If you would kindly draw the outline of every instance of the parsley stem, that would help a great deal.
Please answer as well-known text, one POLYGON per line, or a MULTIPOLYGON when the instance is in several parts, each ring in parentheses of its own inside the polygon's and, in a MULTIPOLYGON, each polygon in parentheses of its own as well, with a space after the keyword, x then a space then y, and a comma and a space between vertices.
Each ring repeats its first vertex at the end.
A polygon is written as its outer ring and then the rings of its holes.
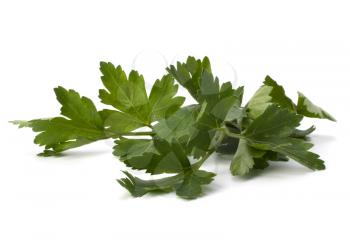
POLYGON ((203 164, 216 150, 217 146, 219 146, 224 138, 226 136, 222 135, 221 135, 219 139, 217 140, 215 146, 214 144, 214 148, 210 149, 206 154, 205 156, 195 163, 193 165, 191 168, 194 169, 199 169, 203 164))
POLYGON ((144 132, 132 132, 123 134, 120 136, 145 136, 149 135, 152 136, 156 133, 150 131, 146 131, 144 132))
POLYGON ((230 132, 226 127, 224 130, 224 131, 227 136, 239 139, 243 138, 244 137, 240 134, 230 132))
POLYGON ((199 169, 203 164, 213 153, 214 152, 215 152, 214 148, 213 150, 208 151, 206 155, 198 161, 196 163, 195 162, 191 168, 194 170, 199 169))
POLYGON ((132 132, 120 134, 118 134, 111 132, 107 134, 106 138, 118 138, 122 136, 149 136, 147 135, 151 136, 155 135, 155 133, 150 131, 146 131, 144 132, 132 132))

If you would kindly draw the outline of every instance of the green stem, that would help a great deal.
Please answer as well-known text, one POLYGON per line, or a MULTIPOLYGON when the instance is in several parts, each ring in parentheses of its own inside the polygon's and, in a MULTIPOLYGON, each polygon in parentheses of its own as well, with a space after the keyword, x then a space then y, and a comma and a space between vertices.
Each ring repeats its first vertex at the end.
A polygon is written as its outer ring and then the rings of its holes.
POLYGON ((145 131, 147 132, 132 132, 123 134, 120 136, 145 136, 149 135, 152 136, 156 133, 149 131, 145 131))
POLYGON ((240 134, 230 132, 227 128, 224 128, 224 131, 227 136, 239 139, 243 138, 244 137, 240 134))
POLYGON ((206 155, 198 161, 192 165, 194 166, 190 167, 194 170, 196 170, 200 168, 203 164, 210 156, 211 154, 215 152, 215 150, 210 150, 212 151, 208 151, 206 155))
POLYGON ((155 133, 150 131, 147 131, 143 132, 131 132, 122 134, 118 134, 111 132, 106 134, 106 139, 111 138, 119 138, 121 136, 149 136, 147 135, 151 136, 155 135, 155 133))
MULTIPOLYGON (((207 152, 205 156, 195 163, 193 165, 191 168, 196 170, 196 169, 198 170, 209 157, 215 152, 217 148, 221 143, 225 136, 226 135, 220 135, 222 136, 218 139, 216 144, 214 145, 213 145, 212 149, 211 149, 207 152)), ((226 128, 225 129, 226 131, 226 128)))

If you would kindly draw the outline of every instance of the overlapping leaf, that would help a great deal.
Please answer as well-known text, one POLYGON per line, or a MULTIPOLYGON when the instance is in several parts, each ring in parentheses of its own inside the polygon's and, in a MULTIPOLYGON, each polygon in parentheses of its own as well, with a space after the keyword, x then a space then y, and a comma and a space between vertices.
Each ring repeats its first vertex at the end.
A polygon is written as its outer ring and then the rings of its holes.
MULTIPOLYGON (((209 150, 219 145, 224 136, 223 131, 219 129, 223 126, 225 121, 233 121, 242 117, 244 113, 240 107, 242 100, 243 92, 243 88, 233 89, 231 83, 227 82, 220 86, 218 78, 213 76, 209 60, 206 56, 203 60, 197 60, 190 56, 185 63, 177 62, 177 67, 171 66, 167 69, 170 74, 174 76, 179 83, 189 91, 189 92, 199 104, 195 111, 190 115, 192 119, 189 123, 186 134, 190 133, 187 144, 192 155, 196 158, 202 157, 209 150), (193 115, 196 115, 194 122, 193 115)), ((184 119, 179 118, 177 122, 173 120, 160 123, 156 130, 164 130, 173 129, 169 126, 180 126, 176 123, 185 123, 184 119)))
POLYGON ((254 119, 263 113, 271 104, 275 104, 281 107, 297 113, 304 116, 312 118, 327 119, 333 121, 336 119, 327 112, 310 101, 306 96, 299 92, 298 93, 298 101, 297 106, 285 93, 284 88, 275 81, 269 76, 266 76, 265 80, 263 84, 250 100, 247 105, 248 112, 250 117, 254 119))
POLYGON ((200 169, 208 157, 215 152, 231 155, 230 173, 235 176, 243 176, 255 169, 265 169, 274 161, 286 161, 290 158, 313 170, 325 169, 324 163, 317 154, 310 151, 313 145, 309 142, 308 136, 315 130, 314 126, 304 130, 298 128, 303 116, 336 121, 329 113, 314 104, 300 92, 297 105, 287 96, 282 86, 267 75, 263 84, 246 105, 242 107, 243 87, 233 88, 230 82, 220 84, 219 79, 213 75, 209 59, 205 57, 201 60, 189 56, 185 63, 178 63, 167 68, 168 74, 155 82, 148 96, 143 76, 133 70, 127 75, 120 66, 115 67, 112 63, 101 62, 102 81, 106 89, 100 89, 99 96, 103 103, 114 108, 98 111, 90 99, 80 96, 77 92, 59 87, 54 90, 61 105, 61 116, 47 119, 37 119, 29 121, 14 121, 20 127, 29 127, 38 133, 34 143, 45 147, 43 155, 57 155, 66 150, 88 144, 98 140, 110 138, 115 139, 114 154, 130 169, 144 171, 150 175, 171 173, 161 179, 145 180, 134 176, 128 172, 124 172, 126 177, 117 181, 135 197, 143 196, 148 193, 175 191, 178 196, 187 199, 193 199, 203 195, 203 186, 209 184, 216 174, 200 169), (181 107, 185 97, 176 96, 178 89, 175 80, 191 94, 197 104, 181 107))
POLYGON ((242 133, 243 137, 247 140, 250 146, 263 150, 271 150, 285 155, 314 170, 325 169, 324 161, 320 160, 318 155, 307 150, 313 147, 311 144, 306 142, 303 140, 290 137, 297 126, 299 126, 302 116, 296 114, 285 109, 280 108, 275 105, 272 105, 267 108, 265 112, 252 122, 252 124, 242 133))
MULTIPOLYGON (((236 152, 232 160, 230 168, 232 175, 237 175, 242 176, 248 174, 254 167, 262 167, 261 165, 259 166, 258 162, 263 162, 264 160, 262 158, 265 153, 264 151, 258 150, 251 147, 245 139, 240 139, 238 147, 236 152)), ((262 166, 267 168, 267 165, 262 166)))
POLYGON ((215 175, 214 173, 209 172, 202 170, 197 170, 193 171, 189 171, 185 173, 181 173, 174 176, 153 180, 143 180, 130 174, 130 173, 125 171, 124 173, 127 177, 118 180, 119 184, 125 188, 135 197, 140 197, 148 193, 158 193, 176 191, 177 195, 185 199, 194 199, 202 195, 202 187, 212 182, 215 175))
POLYGON ((117 181, 130 192, 133 196, 138 197, 151 192, 165 192, 176 191, 176 194, 185 199, 194 199, 202 194, 202 186, 210 183, 215 175, 214 173, 199 170, 194 166, 192 166, 180 144, 175 141, 170 143, 164 140, 155 139, 151 140, 125 139, 116 142, 114 154, 118 156, 128 166, 134 169, 140 170, 144 170, 149 173, 153 174, 170 173, 177 173, 177 175, 155 180, 143 180, 133 176, 129 172, 124 172, 127 177, 117 181))
POLYGON ((260 87, 258 91, 254 95, 249 102, 247 106, 249 110, 249 114, 251 118, 255 118, 262 114, 266 109, 266 108, 272 104, 276 104, 283 108, 287 108, 288 110, 295 111, 295 106, 291 99, 286 96, 285 91, 282 86, 278 85, 276 81, 273 80, 270 76, 266 76, 266 77, 263 83, 264 85, 260 87))
POLYGON ((182 147, 178 142, 174 141, 170 143, 161 139, 144 140, 134 139, 124 139, 116 141, 115 151, 114 154, 120 157, 121 160, 128 166, 134 169, 140 170, 144 170, 148 173, 154 174, 171 173, 178 173, 190 169, 191 164, 186 155, 186 153, 182 147))

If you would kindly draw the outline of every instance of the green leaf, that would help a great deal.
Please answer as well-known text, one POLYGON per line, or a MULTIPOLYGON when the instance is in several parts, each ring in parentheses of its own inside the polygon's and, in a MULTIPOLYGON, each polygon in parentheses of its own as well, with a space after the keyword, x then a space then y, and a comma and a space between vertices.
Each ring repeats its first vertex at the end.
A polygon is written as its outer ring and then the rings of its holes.
POLYGON ((194 170, 196 171, 191 171, 185 175, 183 182, 176 189, 176 194, 182 198, 187 199, 194 199, 202 195, 202 186, 205 185, 210 184, 215 176, 215 174, 211 172, 209 172, 202 170, 194 170))
POLYGON ((270 98, 270 94, 273 88, 269 86, 265 86, 261 86, 248 103, 247 106, 248 112, 250 117, 254 119, 260 115, 265 111, 267 107, 271 105, 272 96, 270 98))
POLYGON ((269 95, 272 99, 272 102, 283 108, 290 109, 288 110, 295 111, 295 105, 292 100, 288 97, 286 96, 284 88, 280 85, 278 85, 276 81, 271 78, 270 76, 266 76, 265 81, 262 83, 267 86, 272 87, 272 90, 269 95))
POLYGON ((39 132, 34 141, 37 144, 41 146, 45 146, 45 151, 42 155, 48 156, 51 155, 58 155, 60 152, 87 144, 97 140, 106 138, 107 135, 104 128, 103 119, 90 99, 83 97, 73 90, 67 90, 62 87, 57 87, 55 91, 58 101, 62 104, 61 113, 64 117, 57 117, 49 119, 39 119, 28 121, 17 121, 13 123, 20 125, 18 127, 29 127, 35 132, 39 132))
POLYGON ((133 115, 130 114, 117 111, 104 109, 105 110, 100 111, 100 114, 104 120, 104 123, 106 131, 114 133, 116 135, 121 135, 142 127, 144 126, 144 123, 138 118, 133 115))
POLYGON ((189 148, 188 150, 191 151, 194 158, 199 158, 204 156, 210 149, 216 149, 220 145, 222 140, 225 136, 223 129, 222 129, 225 125, 225 121, 230 114, 236 108, 240 105, 242 92, 240 88, 236 91, 231 89, 232 95, 226 97, 225 94, 219 94, 218 101, 217 105, 210 105, 205 102, 201 103, 201 108, 197 116, 196 121, 194 125, 197 130, 196 136, 194 134, 187 143, 189 148))
POLYGON ((195 126, 196 118, 198 114, 199 110, 199 105, 191 105, 182 108, 166 119, 161 120, 152 128, 157 135, 157 136, 171 143, 174 139, 180 142, 183 140, 189 141, 187 140, 198 134, 198 130, 195 126))
MULTIPOLYGON (((232 85, 228 82, 224 84, 220 87, 219 80, 218 78, 213 76, 210 63, 208 57, 204 57, 203 60, 196 59, 190 56, 185 63, 177 62, 177 67, 171 65, 167 70, 182 86, 188 90, 188 91, 193 97, 197 102, 201 104, 205 102, 211 109, 215 106, 219 104, 226 104, 221 102, 224 98, 229 97, 237 97, 235 90, 232 89, 232 85)), ((243 88, 239 89, 236 93, 241 93, 240 96, 241 98, 243 93, 243 88)))
POLYGON ((141 156, 145 157, 145 154, 149 154, 149 159, 145 160, 145 162, 150 160, 153 154, 155 154, 159 155, 158 151, 157 150, 154 145, 154 141, 151 139, 131 139, 123 138, 115 141, 116 145, 114 149, 113 155, 118 156, 121 161, 123 161, 130 160, 136 157, 141 157, 141 156))
MULTIPOLYGON (((260 151, 253 148, 249 146, 247 141, 243 139, 241 139, 238 146, 237 151, 233 157, 230 168, 232 175, 236 176, 237 175, 241 176, 245 175, 249 173, 251 169, 253 169, 256 162, 255 159, 257 158, 261 158, 265 153, 264 151, 260 151)), ((258 161, 260 162, 257 167, 261 168, 262 166, 263 161, 258 161)), ((265 163, 264 166, 266 166, 265 163)))
POLYGON ((137 177, 132 176, 129 172, 124 171, 124 173, 127 177, 118 180, 119 184, 128 190, 132 196, 137 197, 143 196, 148 193, 156 193, 176 191, 176 194, 182 198, 187 199, 194 199, 202 195, 202 186, 210 183, 215 175, 214 173, 209 172, 201 170, 197 170, 193 171, 190 171, 186 173, 181 173, 174 176, 164 178, 155 180, 143 180, 137 177))
POLYGON ((174 190, 176 186, 177 185, 182 182, 183 178, 184 178, 183 174, 179 174, 174 176, 164 178, 155 180, 143 180, 137 177, 135 177, 128 172, 124 171, 123 173, 128 177, 120 179, 117 180, 119 184, 129 191, 132 196, 136 197, 140 197, 148 193, 170 192, 174 190))
POLYGON ((67 117, 76 122, 95 129, 103 129, 104 125, 103 126, 103 121, 101 117, 97 111, 95 106, 92 101, 88 98, 84 97, 80 97, 78 93, 73 90, 67 90, 62 87, 59 87, 54 89, 57 99, 62 105, 61 110, 61 114, 67 117))
POLYGON ((233 122, 242 119, 244 115, 243 111, 235 115, 234 112, 239 112, 242 99, 243 92, 243 88, 241 87, 235 90, 232 87, 231 83, 226 83, 221 86, 220 91, 216 97, 217 101, 215 104, 208 104, 205 100, 201 105, 201 109, 197 117, 196 123, 195 125, 198 130, 198 134, 189 142, 189 146, 194 148, 196 152, 193 157, 197 158, 202 157, 205 153, 211 149, 218 147, 224 137, 223 127, 225 127, 225 122, 229 121, 233 122))
POLYGON ((279 107, 275 105, 271 105, 266 109, 264 113, 255 119, 243 133, 244 136, 248 138, 261 139, 275 137, 288 137, 300 123, 303 117, 287 110, 279 107))
POLYGON ((319 155, 308 151, 313 145, 302 140, 293 138, 286 138, 284 139, 273 139, 264 141, 267 147, 262 147, 261 144, 253 144, 252 147, 256 146, 257 148, 266 149, 272 150, 280 153, 285 155, 307 167, 313 170, 321 170, 325 169, 324 160, 319 159, 319 155))
POLYGON ((175 176, 156 180, 145 181, 134 177, 127 173, 127 178, 119 180, 119 183, 127 189, 134 196, 140 196, 146 193, 155 191, 158 192, 175 190, 180 197, 188 199, 192 199, 201 195, 202 191, 201 185, 210 183, 215 174, 203 171, 193 170, 184 150, 182 148, 179 143, 175 142, 170 144, 165 141, 157 139, 149 140, 124 139, 116 141, 116 145, 114 153, 116 155, 128 166, 134 169, 140 169, 152 174, 169 173, 179 173, 175 176))
POLYGON ((246 141, 247 140, 241 139, 239 143, 237 151, 234 156, 232 160, 230 168, 232 175, 239 175, 241 176, 246 174, 253 168, 254 164, 254 159, 251 150, 246 141))
POLYGON ((268 161, 283 161, 285 162, 289 160, 286 156, 280 153, 269 150, 259 150, 250 146, 244 139, 240 139, 240 150, 237 150, 237 153, 234 153, 234 156, 231 162, 231 174, 235 176, 242 176, 246 175, 253 169, 263 170, 269 166, 268 161))
POLYGON ((244 88, 240 87, 235 90, 232 87, 230 83, 225 83, 221 88, 221 90, 218 96, 218 100, 215 104, 211 105, 208 104, 205 110, 217 119, 221 123, 224 121, 233 121, 242 119, 245 115, 244 109, 240 107, 242 102, 242 99, 244 88), (226 86, 230 86, 229 88, 226 86))
POLYGON ((252 122, 250 126, 241 134, 248 141, 249 145, 257 149, 264 150, 271 150, 282 154, 289 157, 313 170, 325 169, 324 161, 320 160, 318 155, 307 150, 311 149, 313 145, 300 139, 291 138, 290 136, 298 125, 302 118, 301 116, 291 112, 286 109, 283 109, 275 105, 272 105, 267 108, 265 112, 252 122))
POLYGON ((128 78, 125 73, 120 66, 116 67, 111 63, 101 62, 100 69, 103 75, 101 78, 102 81, 107 90, 101 88, 99 96, 102 102, 103 103, 114 107, 122 112, 127 113, 134 116, 138 118, 140 122, 144 123, 146 125, 150 123, 149 117, 150 113, 147 94, 145 87, 145 83, 142 75, 140 75, 135 71, 131 71, 128 78))
POLYGON ((314 118, 327 119, 332 121, 336 121, 336 119, 324 110, 321 108, 312 103, 307 97, 302 94, 303 93, 298 92, 299 98, 298 96, 297 113, 307 117, 314 118))
POLYGON ((270 77, 266 75, 265 81, 263 83, 264 85, 260 87, 258 91, 254 95, 248 103, 247 105, 249 116, 254 119, 260 115, 272 104, 276 104, 281 107, 288 109, 295 112, 295 106, 291 99, 286 96, 285 92, 283 87, 279 85, 270 77))
POLYGON ((32 128, 34 132, 36 132, 45 131, 47 128, 50 122, 50 119, 35 119, 30 121, 20 120, 11 121, 9 122, 15 125, 18 125, 19 128, 32 128))
POLYGON ((173 77, 170 75, 165 75, 161 80, 157 80, 153 86, 149 98, 149 102, 151 110, 150 117, 152 121, 160 120, 166 118, 171 115, 179 109, 183 103, 185 99, 184 97, 174 97, 178 90, 178 85, 175 85, 173 77))
POLYGON ((238 107, 238 106, 229 110, 225 118, 225 121, 228 122, 232 123, 234 122, 238 124, 239 126, 242 125, 242 121, 247 117, 246 108, 238 107))
POLYGON ((144 126, 148 126, 153 122, 167 117, 178 110, 184 102, 184 97, 175 97, 178 89, 178 86, 174 84, 173 76, 169 75, 165 75, 161 80, 156 80, 156 81, 152 88, 149 99, 146 92, 144 78, 135 71, 131 71, 128 78, 120 66, 115 67, 112 63, 101 62, 101 66, 100 69, 103 75, 101 79, 106 89, 101 89, 99 96, 102 102, 103 103, 114 107, 121 112, 130 115, 144 126))
POLYGON ((232 88, 231 83, 227 82, 220 87, 219 80, 218 78, 213 76, 211 69, 210 62, 208 58, 204 56, 203 60, 197 60, 193 57, 188 57, 186 63, 182 63, 178 62, 177 67, 171 66, 166 70, 185 88, 186 88, 196 101, 201 104, 205 102, 211 110, 215 106, 219 104, 226 104, 221 101, 227 97, 236 97, 235 92, 232 88))
MULTIPOLYGON (((77 123, 73 120, 66 119, 61 117, 57 117, 50 120, 46 129, 36 136, 35 143, 41 146, 45 146, 46 149, 51 148, 57 150, 57 146, 61 144, 66 142, 83 138, 83 139, 87 139, 92 141, 105 138, 106 135, 103 129, 94 129, 89 127, 85 127, 81 124, 77 123)), ((35 128, 36 123, 33 123, 35 128)))
MULTIPOLYGON (((219 145, 223 136, 223 131, 219 129, 223 126, 225 121, 233 121, 237 119, 241 120, 245 113, 240 106, 242 101, 243 91, 243 87, 234 90, 230 82, 226 82, 220 88, 219 79, 213 76, 209 60, 206 56, 203 60, 197 60, 193 57, 188 57, 186 63, 177 63, 177 67, 171 66, 166 70, 183 86, 184 86, 199 104, 199 111, 194 112, 197 116, 195 121, 188 122, 188 127, 193 125, 195 129, 184 128, 183 130, 191 130, 192 135, 189 135, 189 140, 186 140, 189 148, 188 150, 195 158, 199 158, 206 154, 207 151, 219 145)), ((176 121, 171 120, 166 126, 169 126, 173 123, 177 123, 171 125, 179 126, 176 121)), ((166 130, 163 126, 164 123, 160 123, 162 130, 166 130)), ((181 119, 179 123, 186 122, 181 119)))
POLYGON ((213 78, 211 74, 211 67, 209 59, 205 56, 203 60, 197 60, 193 57, 189 56, 185 64, 178 62, 176 67, 172 65, 166 69, 183 87, 187 89, 194 99, 198 101, 199 103, 206 99, 201 96, 204 94, 209 94, 213 93, 216 94, 219 89, 218 81, 213 82, 213 78))
POLYGON ((185 152, 180 144, 174 140, 171 144, 166 141, 159 139, 154 139, 149 141, 143 140, 129 140, 125 139, 120 141, 116 141, 115 151, 114 154, 121 157, 121 159, 127 166, 137 170, 144 170, 148 173, 154 174, 171 173, 178 173, 189 169, 191 166, 190 162, 187 157, 185 152))

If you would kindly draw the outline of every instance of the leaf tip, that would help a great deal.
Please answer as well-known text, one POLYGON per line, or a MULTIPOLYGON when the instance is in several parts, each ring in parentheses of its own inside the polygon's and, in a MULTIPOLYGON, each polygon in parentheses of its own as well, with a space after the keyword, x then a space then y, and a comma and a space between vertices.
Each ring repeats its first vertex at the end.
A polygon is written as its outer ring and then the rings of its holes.
POLYGON ((29 127, 29 125, 30 125, 28 121, 20 120, 14 120, 12 121, 8 121, 8 123, 15 125, 19 126, 17 127, 20 128, 29 127))

